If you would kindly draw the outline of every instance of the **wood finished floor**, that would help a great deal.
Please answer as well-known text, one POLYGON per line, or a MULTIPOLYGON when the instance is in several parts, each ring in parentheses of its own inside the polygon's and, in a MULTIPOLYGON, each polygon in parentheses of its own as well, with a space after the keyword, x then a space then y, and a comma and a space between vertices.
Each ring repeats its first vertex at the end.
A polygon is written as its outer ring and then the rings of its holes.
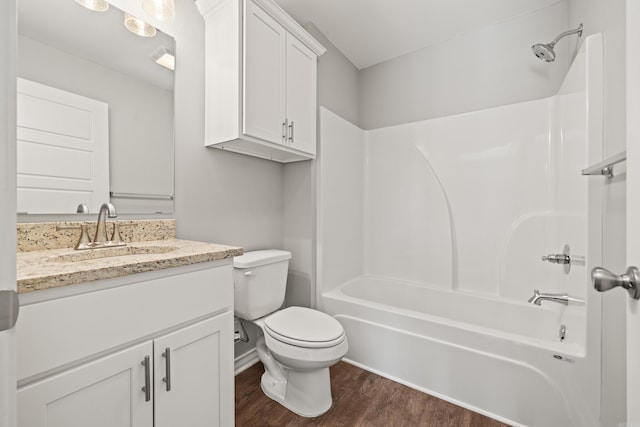
POLYGON ((328 412, 317 418, 304 418, 289 411, 264 395, 260 387, 260 378, 264 368, 260 362, 235 377, 235 406, 236 426, 241 427, 327 426, 350 427, 509 427, 505 424, 379 376, 344 362, 340 362, 330 368, 333 405, 328 412))

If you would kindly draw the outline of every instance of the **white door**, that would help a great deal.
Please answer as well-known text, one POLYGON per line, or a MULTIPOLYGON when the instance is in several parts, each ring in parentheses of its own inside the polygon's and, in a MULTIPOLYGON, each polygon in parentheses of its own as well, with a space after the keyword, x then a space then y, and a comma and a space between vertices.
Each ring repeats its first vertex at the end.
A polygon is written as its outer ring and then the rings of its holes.
POLYGON ((99 101, 35 82, 18 78, 17 87, 17 211, 34 214, 75 213, 78 205, 86 204, 92 213, 97 212, 102 202, 109 199, 109 166, 108 105, 99 101))
POLYGON ((60 373, 21 388, 18 392, 18 426, 25 427, 153 427, 152 353, 153 349, 152 341, 148 341, 60 373))
MULTIPOLYGON (((640 2, 634 1, 627 1, 626 49, 627 53, 627 215, 627 265, 640 267, 640 94, 640 21, 640 2)), ((640 393, 640 327, 640 300, 634 300, 628 299, 626 304, 627 318, 627 417, 628 425, 640 425, 640 407, 638 400, 640 393)))
MULTIPOLYGON (((15 102, 16 24, 16 0, 5 0, 0 2, 0 67, 0 264, 0 294, 5 296, 12 295, 16 288, 15 275, 15 231, 16 204, 15 193, 15 102)), ((15 328, 0 331, 0 427, 14 427, 16 423, 16 369, 15 328)), ((8 309, 0 305, 0 318, 7 314, 8 309)))
POLYGON ((154 340, 155 361, 155 427, 231 426, 234 422, 233 365, 233 339, 231 335, 233 318, 232 313, 228 313, 209 319, 154 340))

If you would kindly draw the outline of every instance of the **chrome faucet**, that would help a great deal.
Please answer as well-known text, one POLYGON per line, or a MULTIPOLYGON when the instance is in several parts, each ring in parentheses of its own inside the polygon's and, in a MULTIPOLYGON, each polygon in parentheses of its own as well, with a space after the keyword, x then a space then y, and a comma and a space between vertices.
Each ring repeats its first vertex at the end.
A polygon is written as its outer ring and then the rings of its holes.
POLYGON ((116 218, 117 214, 115 206, 111 203, 103 203, 99 210, 96 226, 95 234, 93 240, 89 236, 88 227, 88 223, 82 223, 78 225, 61 226, 57 226, 55 230, 80 229, 80 237, 74 249, 79 250, 105 248, 121 246, 126 246, 126 242, 123 241, 119 231, 121 227, 134 225, 132 224, 123 224, 113 223, 113 230, 111 239, 107 236, 106 221, 107 218, 116 218))
POLYGON ((91 244, 92 247, 101 247, 110 244, 111 240, 107 237, 106 222, 106 217, 113 218, 117 217, 116 207, 111 203, 103 203, 99 210, 97 222, 96 227, 96 231, 95 236, 91 244))
POLYGON ((584 301, 576 298, 571 297, 565 293, 541 293, 539 290, 535 289, 532 297, 528 301, 528 303, 533 304, 540 306, 543 301, 549 301, 559 303, 568 306, 569 302, 576 303, 584 303, 584 301))

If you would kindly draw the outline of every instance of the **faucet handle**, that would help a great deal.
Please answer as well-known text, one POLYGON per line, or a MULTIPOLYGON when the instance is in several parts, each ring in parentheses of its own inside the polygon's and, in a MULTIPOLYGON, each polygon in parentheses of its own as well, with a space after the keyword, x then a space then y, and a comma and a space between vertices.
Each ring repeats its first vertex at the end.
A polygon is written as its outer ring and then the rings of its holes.
POLYGON ((56 231, 63 230, 76 229, 80 229, 81 233, 78 241, 74 248, 78 250, 83 249, 87 249, 91 247, 91 240, 88 234, 88 228, 87 224, 83 224, 72 226, 56 226, 56 231))
POLYGON ((123 227, 128 227, 136 225, 134 224, 121 224, 117 222, 113 222, 114 227, 112 235, 111 242, 113 244, 126 244, 122 241, 122 237, 120 233, 120 228, 123 227))
POLYGON ((565 254, 548 254, 550 255, 543 256, 541 257, 542 261, 546 261, 557 264, 569 264, 571 263, 571 259, 569 255, 565 254))
POLYGON ((88 234, 88 228, 87 224, 81 224, 80 229, 81 227, 81 235, 75 249, 84 249, 90 247, 91 242, 90 238, 88 234))
POLYGON ((550 263, 563 265, 564 274, 569 274, 572 265, 574 260, 573 259, 570 252, 570 248, 568 244, 565 244, 562 253, 556 254, 551 254, 541 257, 542 261, 550 262, 550 263))

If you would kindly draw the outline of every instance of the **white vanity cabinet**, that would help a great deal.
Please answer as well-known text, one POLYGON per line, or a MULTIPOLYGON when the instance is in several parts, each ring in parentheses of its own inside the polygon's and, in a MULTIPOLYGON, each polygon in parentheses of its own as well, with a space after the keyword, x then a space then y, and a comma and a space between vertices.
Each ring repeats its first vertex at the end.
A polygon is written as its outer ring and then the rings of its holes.
POLYGON ((232 349, 233 337, 232 331, 233 313, 229 312, 220 316, 212 318, 154 340, 154 371, 155 427, 211 426, 216 425, 220 426, 233 425, 232 419, 221 417, 222 412, 234 411, 233 400, 230 406, 221 411, 221 404, 229 404, 229 396, 233 397, 233 385, 226 384, 222 389, 221 378, 233 375, 233 360, 230 361, 224 352, 232 349))
POLYGON ((140 363, 153 352, 153 343, 147 342, 65 371, 19 389, 18 394, 18 426, 41 427, 61 427, 102 426, 107 427, 144 426, 153 427, 153 404, 145 401, 145 394, 139 388, 145 384, 145 369, 140 363))
POLYGON ((217 261, 111 279, 73 286, 75 294, 56 296, 22 305, 17 331, 18 343, 18 425, 22 427, 127 426, 232 426, 234 422, 233 367, 233 299, 232 269, 230 261, 217 261))
POLYGON ((205 20, 206 28, 206 58, 205 145, 286 163, 315 158, 316 148, 316 95, 317 57, 326 51, 321 45, 271 0, 197 0, 197 5, 205 20))

